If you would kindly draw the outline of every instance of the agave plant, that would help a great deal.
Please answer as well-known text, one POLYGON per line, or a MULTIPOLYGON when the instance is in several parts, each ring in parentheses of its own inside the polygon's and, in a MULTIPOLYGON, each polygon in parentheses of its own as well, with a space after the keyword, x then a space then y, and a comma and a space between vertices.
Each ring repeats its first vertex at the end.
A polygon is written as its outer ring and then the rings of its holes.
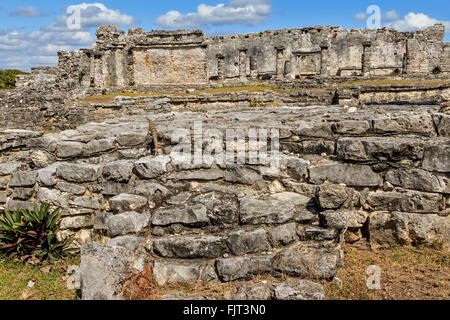
POLYGON ((57 234, 59 231, 59 223, 61 216, 60 208, 50 211, 50 205, 43 203, 38 207, 35 203, 33 211, 22 209, 11 212, 6 209, 0 217, 0 254, 8 256, 7 258, 18 257, 23 261, 30 259, 37 261, 49 260, 52 262, 61 258, 67 254, 76 250, 69 248, 74 238, 68 238, 62 241, 57 240, 57 234))

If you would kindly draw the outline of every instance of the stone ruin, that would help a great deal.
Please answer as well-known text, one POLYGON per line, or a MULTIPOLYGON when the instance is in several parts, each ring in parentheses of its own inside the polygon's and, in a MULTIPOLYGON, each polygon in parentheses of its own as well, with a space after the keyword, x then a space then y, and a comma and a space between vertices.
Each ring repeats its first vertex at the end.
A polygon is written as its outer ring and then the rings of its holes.
MULTIPOLYGON (((131 29, 127 35, 113 26, 99 27, 98 39, 93 49, 59 53, 59 67, 36 68, 30 76, 18 76, 18 89, 0 93, 0 208, 31 208, 34 202, 48 202, 63 209, 60 237, 74 236, 83 256, 79 270, 72 280, 79 283, 83 299, 121 299, 123 282, 150 266, 154 282, 160 286, 180 282, 209 283, 248 280, 257 275, 288 276, 298 279, 332 280, 343 263, 343 245, 366 239, 373 248, 395 245, 417 245, 450 247, 450 83, 448 79, 450 67, 449 44, 442 42, 444 30, 441 24, 420 32, 404 33, 383 29, 372 31, 321 27, 273 31, 256 34, 206 38, 201 31, 153 31, 147 34, 141 29, 131 29), (247 152, 243 162, 181 162, 174 152, 181 145, 193 154, 220 149, 247 152), (254 161, 254 154, 266 150, 271 157, 277 149, 273 137, 264 136, 254 145, 246 136, 252 130, 276 130, 279 140, 278 166, 274 167, 254 161), (280 90, 226 92, 194 94, 203 88, 268 83, 280 90), (110 102, 82 102, 79 98, 128 90, 153 94, 133 97, 117 96, 110 102), (391 79, 420 79, 415 83, 338 86, 345 81, 363 79, 391 79), (215 132, 214 138, 199 141, 195 128, 200 123, 204 132, 215 132), (147 119, 151 119, 156 129, 158 144, 154 143, 147 119), (230 128, 239 134, 231 143, 225 139, 230 128), (249 107, 250 101, 259 101, 260 107, 249 107), (436 83, 419 83, 426 79, 435 79, 436 83)), ((323 287, 312 282, 290 280, 254 290, 253 285, 240 287, 236 299, 324 299, 323 287)), ((166 299, 181 297, 175 294, 166 299)))
POLYGON ((130 29, 128 34, 114 26, 100 27, 97 32, 97 40, 92 49, 85 49, 74 52, 59 52, 60 71, 67 77, 79 80, 82 87, 97 86, 140 87, 171 84, 208 85, 216 82, 223 83, 249 83, 257 80, 272 79, 282 81, 294 81, 306 77, 388 76, 400 74, 426 76, 432 74, 449 76, 450 70, 450 45, 442 41, 445 32, 444 25, 437 25, 420 32, 402 33, 387 29, 371 30, 343 30, 338 27, 318 27, 269 31, 256 34, 206 37, 201 30, 165 31, 146 32, 140 28, 130 29))

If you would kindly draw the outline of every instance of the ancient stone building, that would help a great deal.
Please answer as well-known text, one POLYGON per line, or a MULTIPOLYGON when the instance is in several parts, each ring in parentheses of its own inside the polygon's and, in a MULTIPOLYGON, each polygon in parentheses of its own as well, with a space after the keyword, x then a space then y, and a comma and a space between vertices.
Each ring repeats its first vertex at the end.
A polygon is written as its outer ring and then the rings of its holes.
MULTIPOLYGON (((46 202, 63 209, 60 237, 74 236, 77 244, 83 248, 79 275, 84 299, 114 299, 121 297, 122 281, 150 266, 155 284, 163 285, 180 282, 225 283, 265 275, 332 280, 343 263, 343 245, 366 239, 373 248, 395 245, 417 245, 450 247, 450 45, 443 42, 444 26, 437 25, 423 31, 406 33, 383 29, 373 31, 318 27, 208 38, 200 31, 151 31, 132 29, 127 35, 113 26, 100 27, 97 32, 98 39, 93 48, 59 53, 59 67, 34 68, 31 75, 17 77, 18 89, 0 92, 0 209, 32 208, 35 202, 46 202), (244 163, 181 162, 175 151, 180 145, 189 147, 189 153, 209 152, 218 146, 233 153, 242 147, 249 152, 244 163), (278 167, 254 162, 250 151, 274 154, 272 137, 262 135, 256 144, 250 143, 250 130, 276 130, 278 167), (271 83, 271 90, 202 92, 196 89, 222 85, 266 83, 271 83), (152 91, 152 95, 116 96, 105 102, 80 101, 84 96, 129 90, 152 91), (382 84, 368 80, 353 85, 348 79, 392 79, 419 79, 382 84), (225 138, 230 130, 245 133, 230 145, 225 138), (199 143, 196 123, 203 127, 205 135, 199 143), (217 139, 212 142, 206 132, 215 132, 217 139), (149 130, 147 119, 152 120, 156 130, 149 130)), ((282 298, 283 285, 298 298, 324 298, 323 287, 299 280, 297 292, 284 282, 264 291, 263 299, 282 298)), ((243 292, 238 298, 261 299, 243 292)))
POLYGON ((305 77, 369 76, 449 74, 450 70, 450 44, 442 42, 445 30, 443 25, 436 25, 423 31, 413 32, 399 32, 389 29, 367 30, 363 29, 345 30, 338 27, 316 27, 270 31, 253 34, 206 37, 201 30, 159 31, 146 32, 140 28, 130 29, 128 34, 114 26, 104 26, 99 28, 97 32, 98 39, 92 49, 83 49, 75 52, 59 52, 59 67, 69 77, 78 79, 83 86, 146 86, 164 84, 205 84, 224 81, 247 82, 258 79, 269 79, 291 81, 305 77))

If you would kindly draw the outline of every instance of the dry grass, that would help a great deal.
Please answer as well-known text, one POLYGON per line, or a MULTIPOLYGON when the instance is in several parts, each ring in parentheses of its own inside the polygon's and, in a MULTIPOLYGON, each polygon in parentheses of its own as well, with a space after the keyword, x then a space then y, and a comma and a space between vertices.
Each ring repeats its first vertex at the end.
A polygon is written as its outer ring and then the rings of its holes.
POLYGON ((105 103, 112 102, 118 96, 135 97, 146 96, 169 95, 178 96, 199 95, 203 93, 212 94, 216 93, 237 92, 247 91, 254 92, 261 92, 267 90, 274 90, 274 86, 264 85, 257 85, 253 86, 240 86, 230 87, 212 88, 200 90, 196 90, 194 93, 172 92, 149 93, 129 92, 122 92, 111 94, 100 95, 94 96, 88 96, 83 98, 79 100, 80 102, 93 103, 105 103))
POLYGON ((170 95, 175 96, 184 96, 199 95, 204 93, 209 94, 239 92, 247 91, 250 92, 262 92, 267 90, 271 90, 277 92, 282 92, 286 93, 302 91, 320 90, 344 88, 352 86, 362 85, 416 85, 420 84, 431 85, 447 84, 450 83, 450 79, 424 80, 407 80, 386 79, 382 80, 366 80, 347 82, 327 87, 306 88, 286 89, 279 89, 272 85, 260 85, 238 86, 212 88, 197 90, 193 93, 177 92, 144 93, 134 92, 121 92, 113 94, 109 94, 94 96, 88 96, 79 100, 80 102, 93 103, 106 103, 114 101, 114 98, 118 96, 134 97, 145 96, 170 95))
POLYGON ((62 261, 60 261, 51 266, 50 272, 44 272, 42 268, 49 266, 36 266, 14 262, 4 263, 4 261, 0 261, 0 300, 73 300, 78 299, 75 290, 69 290, 66 283, 67 275, 66 270, 68 265, 75 265, 79 264, 80 260, 79 256, 62 261), (32 288, 27 285, 29 280, 34 280, 35 284, 32 288))
POLYGON ((255 276, 249 281, 237 281, 225 283, 219 283, 217 282, 212 284, 194 283, 174 283, 163 286, 158 286, 153 280, 153 278, 151 266, 149 266, 141 273, 124 282, 122 293, 127 300, 161 300, 163 296, 176 291, 188 294, 210 297, 219 300, 226 300, 235 295, 239 286, 245 284, 251 283, 255 285, 260 285, 264 283, 277 283, 286 280, 284 276, 280 279, 277 279, 269 275, 259 275, 255 276))
POLYGON ((420 80, 416 80, 410 79, 412 80, 390 79, 386 79, 382 80, 367 80, 355 81, 342 84, 342 86, 365 85, 416 85, 420 84, 429 85, 435 85, 446 84, 450 83, 450 79, 420 80))
POLYGON ((244 91, 255 92, 262 92, 268 90, 274 90, 276 86, 270 85, 254 85, 252 86, 243 86, 225 87, 213 88, 201 90, 196 91, 196 94, 207 93, 212 94, 216 93, 229 92, 240 92, 244 91))
MULTIPOLYGON (((392 248, 388 250, 373 251, 348 245, 345 251, 345 266, 339 270, 337 277, 342 280, 342 287, 327 281, 321 281, 325 288, 327 300, 414 300, 421 299, 445 300, 450 299, 450 256, 448 252, 426 248, 392 248), (377 265, 382 269, 381 282, 381 290, 370 291, 366 284, 367 279, 366 270, 369 265, 377 265)), ((157 286, 153 281, 151 268, 149 266, 144 272, 125 282, 123 292, 126 298, 132 300, 160 300, 164 295, 176 291, 191 294, 211 297, 220 300, 230 299, 236 292, 238 287, 245 283, 251 283, 255 285, 266 283, 278 283, 287 279, 284 275, 280 280, 269 276, 255 276, 250 282, 233 282, 221 284, 182 283, 169 285, 162 287, 157 286)))
MULTIPOLYGON (((333 283, 322 280, 328 300, 450 300, 450 253, 439 249, 394 247, 388 250, 370 251, 363 247, 347 246, 345 250, 345 266, 339 270, 337 277, 342 280, 342 286, 338 287, 333 283), (381 290, 368 290, 366 284, 367 279, 366 270, 369 265, 378 265, 381 269, 381 290)), ((48 273, 42 271, 42 266, 36 266, 24 265, 16 263, 0 264, 0 300, 26 299, 37 300, 70 300, 77 299, 76 291, 66 289, 66 275, 65 270, 68 265, 79 263, 79 257, 55 264, 48 273), (28 289, 27 284, 29 279, 35 279, 36 283, 34 287, 28 289)), ((240 285, 248 282, 240 281, 221 284, 192 284, 186 283, 168 285, 161 288, 154 283, 151 269, 149 266, 144 272, 125 282, 123 292, 128 299, 137 300, 159 300, 165 295, 174 291, 180 291, 185 293, 212 297, 219 300, 224 300, 233 296, 240 285)), ((265 283, 277 283, 283 281, 286 277, 280 279, 269 276, 256 276, 249 282, 255 285, 265 283)))
POLYGON ((345 267, 339 270, 337 277, 343 281, 341 288, 329 282, 323 282, 327 295, 327 299, 334 300, 445 300, 450 299, 450 256, 449 252, 427 248, 394 247, 388 250, 372 251, 348 245, 345 251, 345 267), (381 290, 368 290, 366 284, 367 278, 366 271, 369 265, 375 265, 380 267, 382 271, 381 278, 381 290))

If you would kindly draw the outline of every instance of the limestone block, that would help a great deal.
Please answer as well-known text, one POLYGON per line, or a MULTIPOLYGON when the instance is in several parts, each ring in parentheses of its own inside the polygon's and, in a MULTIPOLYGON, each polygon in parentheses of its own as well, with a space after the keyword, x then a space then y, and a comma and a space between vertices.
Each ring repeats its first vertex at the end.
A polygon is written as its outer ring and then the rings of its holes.
POLYGON ((233 254, 237 255, 241 255, 262 252, 269 251, 270 247, 265 230, 261 228, 254 231, 247 232, 242 230, 239 230, 231 232, 227 240, 228 245, 233 254))
POLYGON ((57 176, 69 182, 77 183, 92 182, 96 181, 98 177, 99 165, 91 165, 73 164, 69 163, 67 164, 61 165, 57 167, 56 172, 57 176))
POLYGON ((111 210, 117 213, 129 211, 138 211, 146 207, 148 203, 148 201, 146 197, 136 195, 128 194, 121 194, 114 197, 109 200, 109 205, 111 210))
POLYGON ((274 261, 274 269, 279 272, 296 277, 306 278, 311 276, 317 279, 331 279, 336 275, 340 262, 340 254, 337 250, 318 249, 306 248, 299 245, 297 245, 283 250, 282 252, 278 253, 274 261))
POLYGON ((109 233, 113 236, 132 234, 138 233, 148 226, 150 219, 150 214, 141 214, 133 211, 123 213, 110 217, 106 219, 106 227, 109 233))
POLYGON ((202 204, 198 204, 198 205, 186 207, 176 208, 178 207, 166 208, 162 208, 158 209, 154 212, 152 220, 152 224, 156 226, 165 226, 178 223, 190 226, 203 226, 209 224, 206 207, 202 204))
POLYGON ((322 285, 317 283, 312 282, 307 280, 288 280, 276 285, 274 291, 275 299, 278 300, 325 300, 325 291, 322 285))
POLYGON ((207 258, 211 259, 221 257, 227 250, 225 242, 222 238, 213 236, 201 237, 186 237, 166 237, 155 240, 153 245, 155 253, 166 258, 182 258, 186 259, 207 258))
POLYGON ((119 182, 126 182, 130 179, 134 165, 132 161, 123 160, 119 161, 115 161, 107 164, 102 168, 102 174, 105 179, 114 181, 119 182))
POLYGON ((9 181, 9 187, 29 187, 34 186, 37 180, 37 172, 35 171, 15 171, 17 172, 13 172, 9 181))
POLYGON ((343 183, 351 187, 373 187, 381 185, 382 181, 383 181, 379 174, 373 172, 370 166, 351 164, 344 164, 335 162, 333 163, 310 168, 310 182, 314 184, 324 184, 326 181, 339 184, 343 183))
POLYGON ((276 245, 287 245, 297 240, 297 231, 296 224, 294 223, 291 223, 287 224, 271 228, 269 231, 270 238, 272 242, 276 245))
POLYGON ((277 200, 260 200, 250 197, 240 199, 240 207, 241 211, 240 218, 241 223, 246 224, 283 224, 293 219, 295 215, 295 208, 293 204, 277 200))
POLYGON ((220 281, 227 282, 242 279, 248 279, 255 275, 269 273, 272 271, 272 263, 275 255, 267 255, 263 256, 253 256, 230 258, 223 258, 216 260, 216 267, 220 281))
POLYGON ((367 202, 374 211, 397 211, 402 212, 425 213, 438 213, 440 205, 442 201, 442 196, 438 194, 408 191, 403 193, 397 192, 370 192, 367 199, 367 202))

